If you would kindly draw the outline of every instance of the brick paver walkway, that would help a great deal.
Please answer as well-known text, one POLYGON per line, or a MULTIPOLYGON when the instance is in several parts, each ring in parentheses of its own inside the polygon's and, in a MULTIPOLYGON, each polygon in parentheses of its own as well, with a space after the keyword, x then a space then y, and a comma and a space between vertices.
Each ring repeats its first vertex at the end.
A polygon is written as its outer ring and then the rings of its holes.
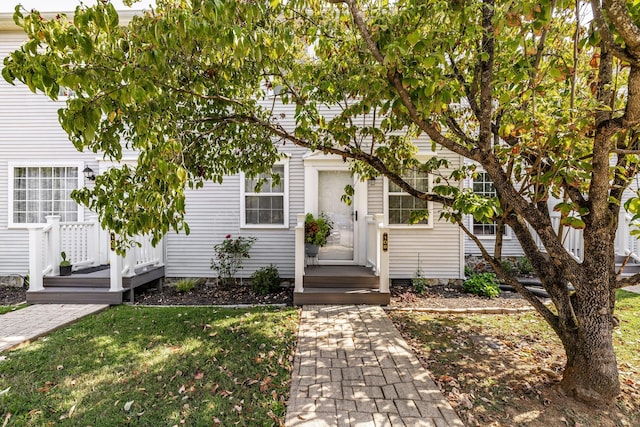
POLYGON ((37 304, 12 312, 0 315, 0 352, 10 349, 24 343, 29 342, 54 330, 67 325, 87 315, 106 309, 109 305, 95 304, 37 304))
POLYGON ((464 426, 460 420, 382 309, 374 306, 304 306, 302 314, 286 419, 286 427, 355 426, 362 427, 401 426, 413 427, 422 426, 464 426))

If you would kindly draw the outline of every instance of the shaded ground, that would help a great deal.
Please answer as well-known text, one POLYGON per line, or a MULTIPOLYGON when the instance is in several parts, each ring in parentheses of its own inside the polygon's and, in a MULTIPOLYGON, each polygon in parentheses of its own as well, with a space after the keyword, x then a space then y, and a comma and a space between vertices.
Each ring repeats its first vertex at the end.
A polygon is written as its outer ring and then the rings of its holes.
POLYGON ((565 397, 557 387, 566 358, 559 340, 536 313, 521 315, 431 315, 393 311, 390 315, 395 324, 467 426, 508 427, 516 426, 539 427, 565 426, 572 427, 605 427, 640 426, 640 365, 637 357, 622 354, 622 347, 629 346, 629 342, 617 341, 622 392, 616 404, 606 408, 598 408, 579 403, 565 397))

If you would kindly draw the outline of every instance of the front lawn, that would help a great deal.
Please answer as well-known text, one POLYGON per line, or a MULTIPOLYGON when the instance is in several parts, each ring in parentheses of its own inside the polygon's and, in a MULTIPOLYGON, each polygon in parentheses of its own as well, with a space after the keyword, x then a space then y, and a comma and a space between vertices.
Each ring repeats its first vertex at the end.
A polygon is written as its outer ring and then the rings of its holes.
POLYGON ((148 308, 121 306, 90 317, 0 358, 0 426, 35 426, 54 425, 99 427, 116 425, 165 426, 183 425, 206 426, 224 425, 269 426, 281 424, 284 417, 299 314, 296 309, 216 309, 209 307, 187 308, 148 308))
POLYGON ((562 396, 554 386, 561 378, 565 357, 559 340, 539 315, 533 313, 524 315, 486 315, 444 316, 395 312, 392 319, 430 371, 462 419, 469 427, 478 426, 507 427, 515 426, 540 427, 561 426, 602 427, 609 426, 640 426, 640 295, 619 291, 617 297, 616 314, 621 324, 614 332, 614 342, 620 373, 622 392, 615 407, 601 409, 575 403, 562 396))

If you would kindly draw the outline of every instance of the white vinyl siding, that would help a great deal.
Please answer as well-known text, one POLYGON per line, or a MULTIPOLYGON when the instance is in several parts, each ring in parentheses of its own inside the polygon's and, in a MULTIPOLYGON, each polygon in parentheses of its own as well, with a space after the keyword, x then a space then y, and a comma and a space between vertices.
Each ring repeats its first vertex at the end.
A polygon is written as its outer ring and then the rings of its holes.
MULTIPOLYGON (((26 226, 9 227, 10 222, 13 222, 12 207, 9 203, 10 187, 13 187, 13 177, 8 163, 19 166, 36 164, 40 166, 77 166, 81 172, 86 165, 97 171, 98 167, 97 155, 91 152, 79 153, 59 125, 57 110, 63 106, 63 101, 53 102, 41 93, 34 94, 24 85, 17 82, 14 87, 0 77, 0 270, 0 276, 17 274, 24 275, 28 274, 28 231, 26 226)), ((25 39, 25 34, 17 28, 15 32, 0 30, 0 57, 4 57, 21 45, 25 39)), ((79 215, 85 219, 94 214, 80 207, 79 215)), ((85 182, 80 172, 79 185, 93 185, 90 181, 85 182)), ((0 60, 0 68, 4 67, 0 60)))
POLYGON ((9 169, 10 180, 9 195, 9 226, 18 226, 38 224, 45 224, 47 215, 59 215, 62 222, 79 221, 82 211, 77 203, 71 199, 71 192, 80 186, 79 165, 71 166, 27 166, 10 164, 9 169))
POLYGON ((273 180, 270 174, 264 174, 255 178, 251 179, 241 175, 243 181, 241 199, 241 226, 244 228, 259 227, 270 228, 276 227, 281 228, 288 227, 288 163, 274 165, 271 172, 280 176, 280 182, 275 186, 273 180), (256 186, 260 179, 264 180, 259 192, 256 192, 256 186))

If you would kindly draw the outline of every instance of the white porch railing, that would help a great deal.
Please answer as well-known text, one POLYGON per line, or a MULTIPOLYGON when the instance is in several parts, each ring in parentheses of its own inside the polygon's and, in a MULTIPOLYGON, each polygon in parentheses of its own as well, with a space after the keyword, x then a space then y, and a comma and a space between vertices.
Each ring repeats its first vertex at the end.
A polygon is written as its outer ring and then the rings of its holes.
MULTIPOLYGON (((78 222, 60 223, 60 216, 46 216, 47 224, 43 227, 33 227, 29 229, 29 274, 30 290, 43 290, 43 276, 55 276, 59 274, 59 265, 63 250, 72 264, 74 270, 99 265, 100 246, 107 243, 100 241, 100 228, 98 222, 78 222)), ((140 236, 135 239, 141 246, 135 246, 128 251, 125 257, 120 257, 111 250, 110 257, 111 276, 110 291, 122 291, 122 278, 134 276, 138 270, 151 266, 159 266, 163 264, 163 252, 161 243, 155 248, 151 245, 149 236, 140 236)))
MULTIPOLYGON (((636 237, 631 235, 631 232, 634 227, 631 223, 631 217, 624 212, 621 212, 617 231, 615 239, 615 251, 616 255, 629 256, 636 261, 640 261, 640 243, 636 237)), ((564 247, 577 261, 582 262, 584 255, 584 249, 583 230, 564 226, 562 230, 561 240, 564 247)), ((553 227, 557 234, 560 226, 560 214, 553 214, 551 217, 553 227)), ((536 239, 536 243, 541 250, 545 249, 539 237, 535 232, 532 227, 529 227, 536 239)))
MULTIPOLYGON (((379 278, 379 286, 380 292, 389 292, 389 257, 388 246, 389 230, 384 224, 384 216, 381 214, 366 216, 366 258, 367 266, 372 268, 374 272, 379 278)), ((305 214, 298 214, 295 229, 295 292, 303 292, 304 271, 305 267, 305 250, 304 237, 305 229, 304 225, 305 219, 305 214)))
POLYGON ((625 212, 620 213, 618 228, 615 242, 617 255, 629 256, 634 260, 640 262, 640 242, 637 237, 631 235, 632 230, 637 228, 632 223, 632 217, 625 212))
POLYGON ((381 292, 389 292, 389 253, 388 249, 389 229, 384 224, 384 214, 377 214, 375 215, 368 215, 365 217, 367 226, 366 239, 366 258, 367 266, 371 266, 375 274, 379 277, 380 289, 381 292))

